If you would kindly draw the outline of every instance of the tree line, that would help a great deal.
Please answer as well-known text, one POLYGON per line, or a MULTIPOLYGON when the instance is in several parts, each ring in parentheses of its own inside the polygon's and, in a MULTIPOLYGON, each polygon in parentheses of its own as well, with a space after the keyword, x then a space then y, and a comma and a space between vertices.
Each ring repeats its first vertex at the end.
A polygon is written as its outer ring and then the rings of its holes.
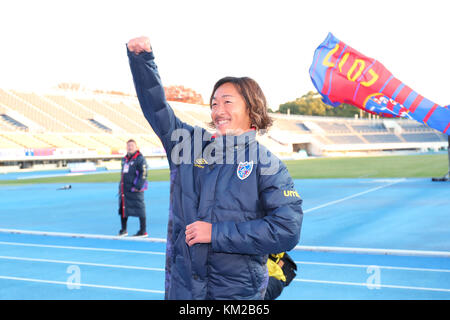
POLYGON ((359 116, 362 114, 359 109, 351 105, 347 104, 342 104, 337 107, 333 107, 326 104, 322 101, 321 96, 317 92, 309 91, 309 92, 293 101, 288 102, 281 104, 276 112, 277 113, 287 114, 289 109, 289 114, 300 115, 322 116, 339 117, 350 117, 354 118, 355 114, 359 116))

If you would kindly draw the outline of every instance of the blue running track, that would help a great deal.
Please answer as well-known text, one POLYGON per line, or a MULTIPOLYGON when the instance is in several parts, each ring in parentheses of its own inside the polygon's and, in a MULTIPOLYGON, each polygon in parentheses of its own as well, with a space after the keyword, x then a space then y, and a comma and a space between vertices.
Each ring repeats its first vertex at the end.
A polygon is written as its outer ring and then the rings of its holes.
MULTIPOLYGON (((321 180, 295 180, 296 188, 304 200, 304 219, 299 247, 289 253, 300 267, 296 278, 278 299, 450 299, 450 183, 434 182, 429 179, 325 179, 321 180)), ((58 190, 59 184, 20 185, 0 185, 0 299, 163 299, 164 292, 165 243, 169 194, 169 182, 151 182, 145 195, 146 199, 149 239, 118 239, 114 237, 120 229, 120 221, 117 212, 117 198, 118 184, 111 183, 72 184, 71 190, 58 190)), ((138 220, 130 217, 128 230, 131 235, 138 230, 138 220)))

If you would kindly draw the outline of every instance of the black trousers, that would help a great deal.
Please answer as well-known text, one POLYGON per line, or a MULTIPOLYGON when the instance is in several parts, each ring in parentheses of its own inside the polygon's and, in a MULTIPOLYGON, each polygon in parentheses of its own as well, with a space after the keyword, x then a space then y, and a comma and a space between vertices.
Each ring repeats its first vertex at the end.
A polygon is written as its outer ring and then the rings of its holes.
MULTIPOLYGON (((146 218, 145 216, 143 217, 139 217, 140 225, 140 231, 145 232, 146 230, 146 218)), ((121 222, 122 231, 123 230, 127 230, 127 225, 128 217, 124 217, 120 216, 121 222)))

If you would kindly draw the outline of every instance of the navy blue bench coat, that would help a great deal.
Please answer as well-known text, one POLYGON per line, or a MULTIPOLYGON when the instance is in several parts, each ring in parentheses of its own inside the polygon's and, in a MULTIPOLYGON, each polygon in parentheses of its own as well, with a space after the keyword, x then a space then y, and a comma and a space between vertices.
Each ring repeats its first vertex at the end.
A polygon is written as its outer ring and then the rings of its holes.
POLYGON ((128 51, 129 62, 138 98, 144 115, 162 142, 167 154, 170 167, 170 202, 166 254, 166 266, 165 299, 263 299, 268 282, 267 255, 291 250, 299 241, 302 218, 301 200, 294 188, 294 184, 284 164, 255 139, 256 131, 251 131, 239 136, 223 136, 215 138, 203 128, 192 126, 180 120, 166 101, 164 90, 152 52, 137 54, 128 51), (212 223, 211 243, 188 246, 185 241, 185 226, 199 220, 212 223))

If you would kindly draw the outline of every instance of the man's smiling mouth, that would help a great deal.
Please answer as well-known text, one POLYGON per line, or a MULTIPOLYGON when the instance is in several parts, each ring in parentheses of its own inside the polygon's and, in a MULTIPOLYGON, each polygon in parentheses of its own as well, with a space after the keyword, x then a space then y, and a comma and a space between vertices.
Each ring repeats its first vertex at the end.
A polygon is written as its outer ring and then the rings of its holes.
POLYGON ((216 119, 215 124, 218 125, 224 125, 230 123, 231 120, 229 119, 216 119))

